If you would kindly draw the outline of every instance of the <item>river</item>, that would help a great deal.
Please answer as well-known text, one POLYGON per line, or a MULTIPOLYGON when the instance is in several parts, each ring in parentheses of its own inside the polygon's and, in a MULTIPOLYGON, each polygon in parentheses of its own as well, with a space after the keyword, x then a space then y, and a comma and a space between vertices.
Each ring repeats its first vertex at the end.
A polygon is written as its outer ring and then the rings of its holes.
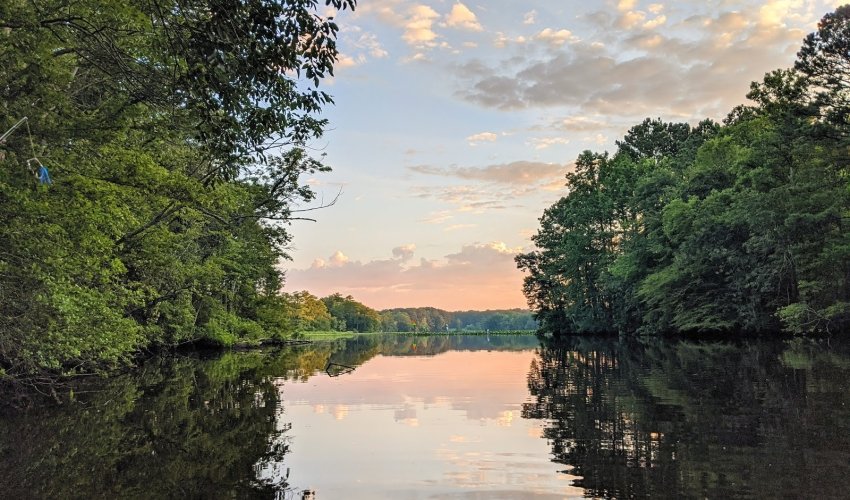
POLYGON ((709 341, 627 340, 579 337, 542 344, 535 336, 364 335, 353 338, 266 351, 193 353, 151 358, 140 369, 102 379, 84 378, 63 389, 64 404, 34 401, 28 408, 0 406, 0 487, 3 498, 274 498, 278 499, 573 498, 846 498, 850 489, 850 346, 822 341, 787 340, 709 341))

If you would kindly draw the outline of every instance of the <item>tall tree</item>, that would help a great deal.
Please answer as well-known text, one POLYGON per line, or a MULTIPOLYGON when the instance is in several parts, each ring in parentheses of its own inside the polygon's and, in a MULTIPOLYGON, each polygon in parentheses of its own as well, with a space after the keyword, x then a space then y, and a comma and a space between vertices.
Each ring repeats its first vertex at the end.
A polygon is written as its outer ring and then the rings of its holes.
MULTIPOLYGON (((319 15, 319 1, 269 2, 214 0, 115 2, 37 0, 0 3, 0 106, 3 131, 25 116, 28 120, 0 146, 0 249, 0 370, 12 375, 38 371, 87 369, 128 359, 135 351, 152 344, 172 344, 203 338, 226 343, 287 332, 287 322, 276 312, 285 305, 279 293, 282 277, 276 267, 290 239, 285 223, 298 217, 298 205, 312 201, 314 193, 299 181, 299 175, 328 169, 319 159, 308 156, 306 146, 323 132, 321 108, 332 100, 318 85, 330 73, 337 57, 335 20, 319 15), (54 184, 37 185, 27 167, 34 168, 48 166, 54 184)), ((354 0, 327 0, 324 4, 339 9, 354 8, 354 0)))

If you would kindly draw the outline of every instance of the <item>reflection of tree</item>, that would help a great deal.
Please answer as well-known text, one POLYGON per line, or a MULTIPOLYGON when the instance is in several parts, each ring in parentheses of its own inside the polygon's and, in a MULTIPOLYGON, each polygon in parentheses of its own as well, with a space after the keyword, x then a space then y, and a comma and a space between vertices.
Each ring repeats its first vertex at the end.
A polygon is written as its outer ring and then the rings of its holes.
POLYGON ((570 473, 582 477, 576 484, 587 489, 588 496, 609 497, 806 497, 816 490, 819 497, 843 497, 850 472, 850 393, 845 386, 850 370, 850 357, 797 345, 766 343, 735 345, 721 343, 661 342, 623 344, 611 339, 573 339, 567 342, 543 346, 530 368, 528 382, 533 401, 524 406, 523 417, 549 420, 544 435, 552 446, 554 461, 571 466, 570 473))
MULTIPOLYGON (((6 498, 209 498, 259 496, 272 497, 286 486, 285 479, 276 484, 257 479, 259 470, 281 466, 288 445, 282 430, 276 430, 276 416, 279 407, 278 392, 268 376, 261 375, 262 356, 244 354, 226 354, 219 359, 202 362, 196 359, 162 360, 147 364, 139 374, 116 377, 103 385, 92 384, 78 388, 77 402, 4 415, 0 435, 0 488, 6 498)), ((281 472, 274 477, 286 478, 281 472)))
POLYGON ((359 366, 377 355, 394 356, 430 356, 452 351, 479 350, 529 350, 539 346, 539 341, 534 335, 495 335, 490 337, 482 335, 432 335, 368 334, 328 342, 318 343, 310 347, 299 349, 299 359, 309 363, 299 362, 299 366, 304 369, 297 375, 303 379, 317 372, 324 371, 328 362, 352 366, 359 366))
POLYGON ((37 405, 28 411, 16 411, 0 406, 0 498, 214 498, 273 497, 286 489, 287 472, 283 459, 288 449, 287 428, 279 428, 279 414, 283 411, 277 379, 305 379, 323 372, 329 361, 356 367, 377 355, 434 354, 452 349, 519 349, 538 344, 534 336, 495 339, 489 343, 484 337, 416 337, 369 335, 344 340, 270 352, 233 352, 209 359, 195 357, 151 359, 138 371, 102 380, 82 381, 74 387, 74 394, 65 405, 37 405))

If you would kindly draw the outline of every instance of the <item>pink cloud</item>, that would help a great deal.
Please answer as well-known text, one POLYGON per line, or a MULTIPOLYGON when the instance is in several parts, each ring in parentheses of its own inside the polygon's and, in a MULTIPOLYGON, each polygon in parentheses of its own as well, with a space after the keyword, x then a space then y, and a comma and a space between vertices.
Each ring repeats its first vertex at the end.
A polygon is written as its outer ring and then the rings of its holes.
POLYGON ((286 291, 307 290, 318 296, 326 296, 337 292, 355 297, 358 301, 376 309, 429 306, 449 310, 525 308, 527 304, 521 292, 523 274, 516 268, 514 257, 521 249, 508 247, 499 241, 494 243, 465 245, 457 252, 438 260, 421 259, 413 261, 413 245, 405 246, 402 259, 399 251, 394 252, 395 258, 364 262, 338 259, 339 251, 325 261, 335 265, 312 266, 307 269, 292 269, 287 271, 286 291))

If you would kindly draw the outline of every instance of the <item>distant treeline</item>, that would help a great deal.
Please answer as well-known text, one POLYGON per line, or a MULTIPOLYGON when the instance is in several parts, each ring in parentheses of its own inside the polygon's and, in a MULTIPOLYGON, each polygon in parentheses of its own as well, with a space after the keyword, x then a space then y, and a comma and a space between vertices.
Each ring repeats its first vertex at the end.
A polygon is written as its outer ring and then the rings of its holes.
POLYGON ((431 307, 409 308, 401 308, 378 311, 370 308, 357 301, 351 296, 343 296, 337 293, 321 299, 305 291, 284 295, 287 306, 286 316, 293 318, 292 330, 301 331, 415 332, 458 331, 535 330, 538 326, 530 311, 517 309, 505 310, 471 311, 451 312, 431 307))
POLYGON ((802 334, 847 331, 850 320, 850 56, 850 6, 843 6, 823 18, 817 31, 805 38, 793 69, 773 71, 751 86, 752 105, 735 107, 721 124, 706 120, 695 126, 649 119, 629 130, 613 154, 586 151, 578 157, 574 171, 566 175, 567 194, 544 212, 538 233, 532 238, 538 249, 517 257, 518 266, 528 273, 523 288, 539 319, 555 331, 565 333, 620 332, 634 333, 729 332, 772 332, 783 330, 802 334))

